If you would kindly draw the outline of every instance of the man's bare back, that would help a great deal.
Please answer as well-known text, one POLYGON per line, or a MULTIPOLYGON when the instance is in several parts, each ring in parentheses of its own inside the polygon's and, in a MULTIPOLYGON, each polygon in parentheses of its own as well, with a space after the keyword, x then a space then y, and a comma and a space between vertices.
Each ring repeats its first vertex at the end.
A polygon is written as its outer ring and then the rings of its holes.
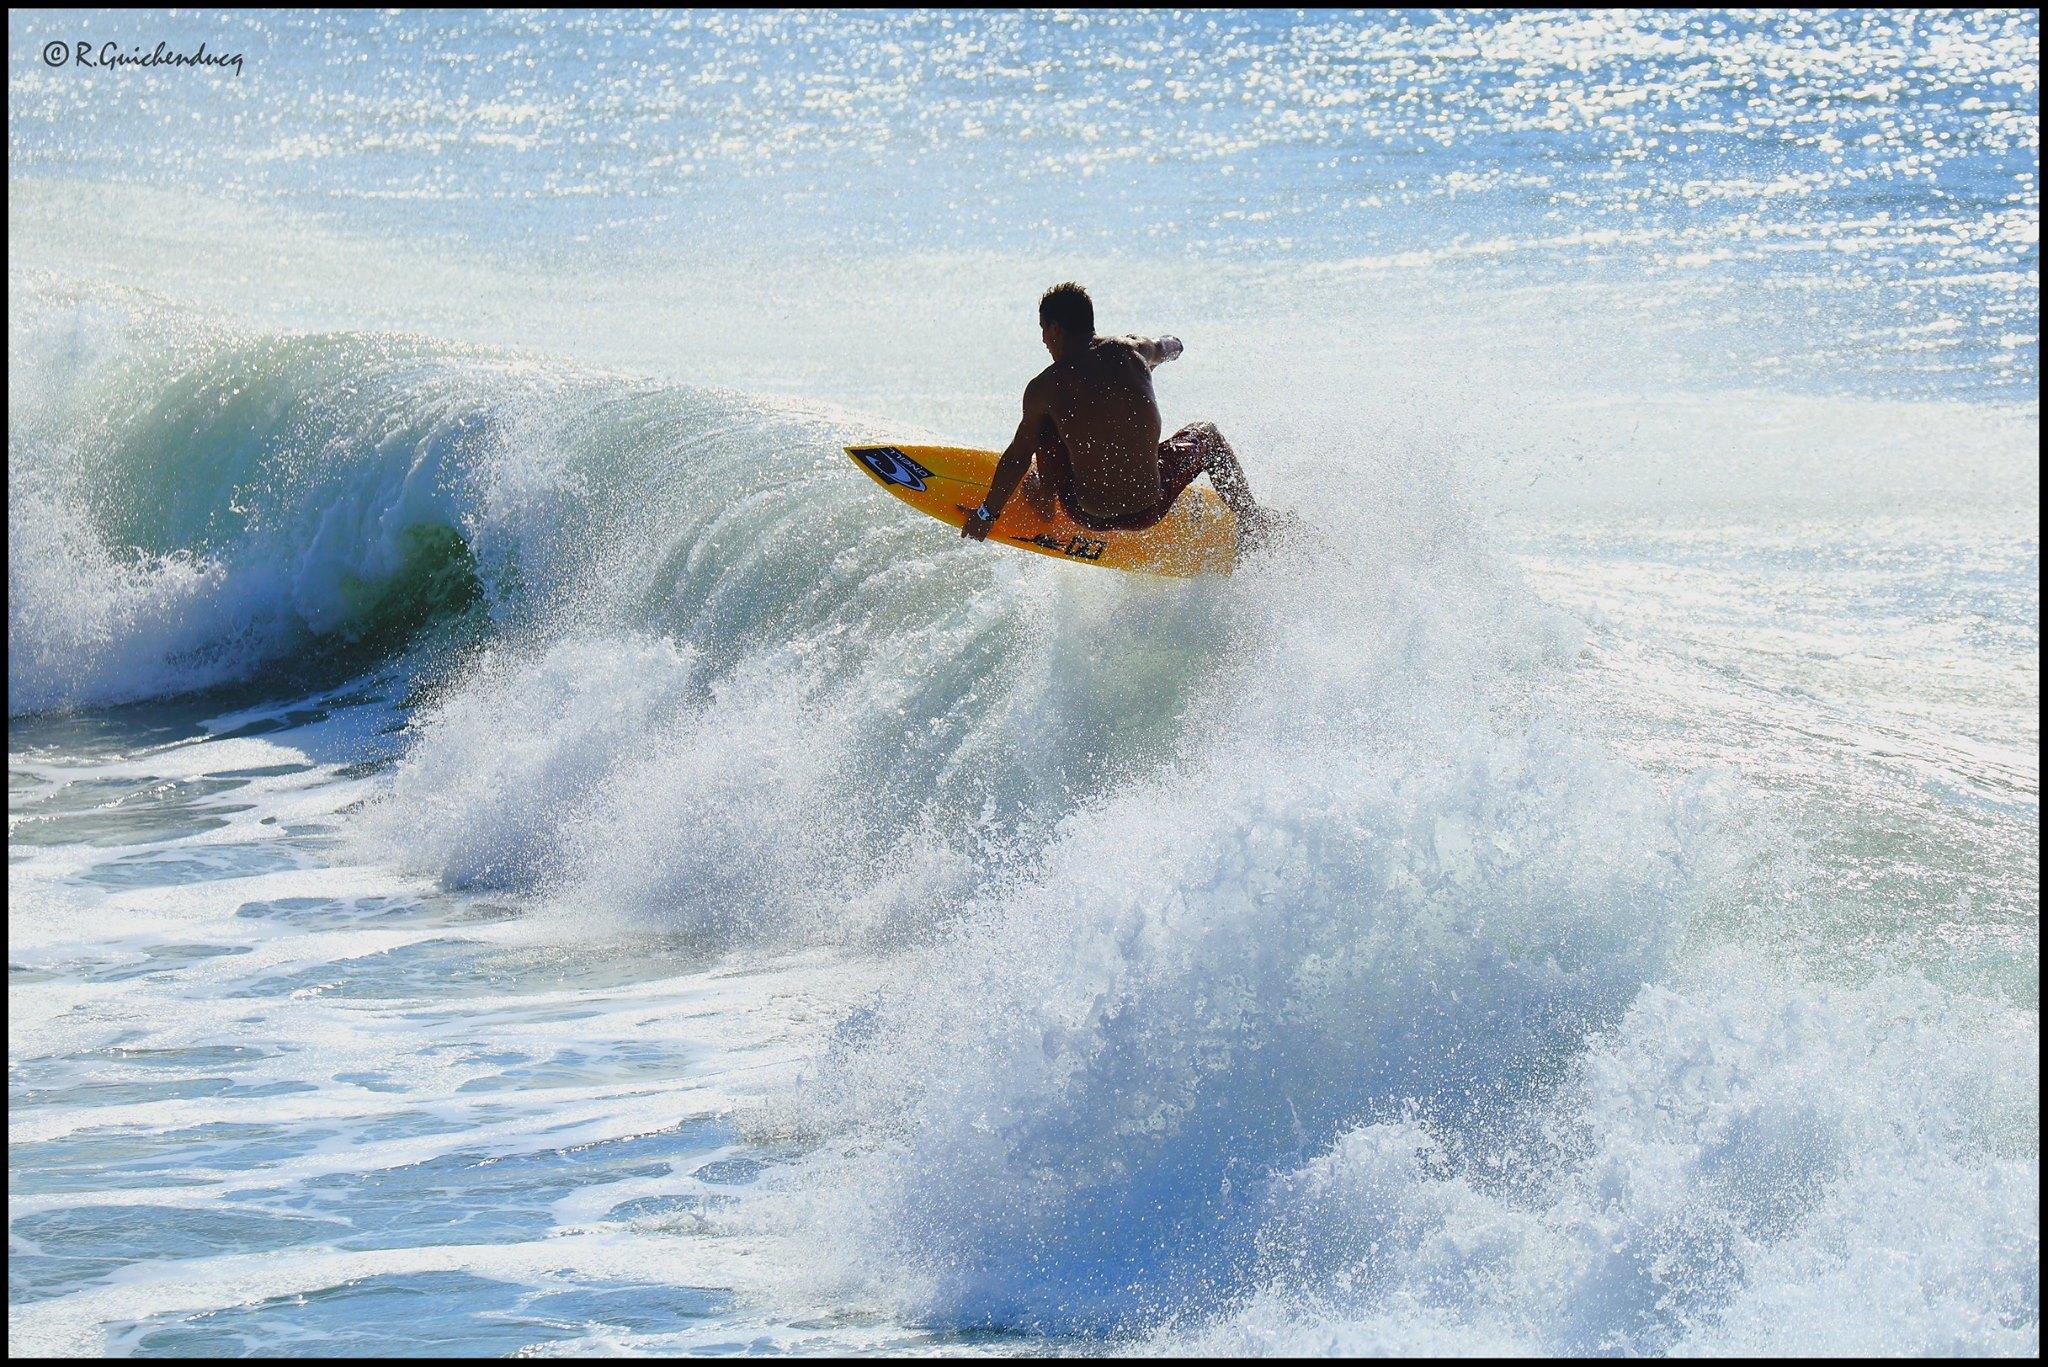
POLYGON ((963 525, 963 536, 981 540, 1018 487, 1043 518, 1050 519, 1057 501, 1082 525, 1104 530, 1135 530, 1161 519, 1189 482, 1205 472, 1236 516, 1241 535, 1257 534, 1264 516, 1252 498, 1234 454, 1212 424, 1191 424, 1161 444, 1162 423, 1150 371, 1183 353, 1177 337, 1095 336, 1092 304, 1079 286, 1068 284, 1051 289, 1040 302, 1041 336, 1054 362, 1027 385, 1019 428, 997 466, 987 498, 963 525))
MULTIPOLYGON (((1151 367, 1179 353, 1179 343, 1172 339, 1151 340, 1137 337, 1097 337, 1078 353, 1056 362, 1034 379, 1051 433, 1068 465, 1069 481, 1065 490, 1077 514, 1098 520, 1113 520, 1152 511, 1160 504, 1158 449, 1162 422, 1151 377, 1151 367)), ((1045 459, 1038 461, 1038 484, 1048 484, 1045 459)), ((1027 478, 1026 496, 1038 492, 1027 478)), ((1042 495, 1049 498, 1060 491, 1047 487, 1042 495)), ((1043 429, 1037 435, 1042 447, 1048 434, 1043 429)))

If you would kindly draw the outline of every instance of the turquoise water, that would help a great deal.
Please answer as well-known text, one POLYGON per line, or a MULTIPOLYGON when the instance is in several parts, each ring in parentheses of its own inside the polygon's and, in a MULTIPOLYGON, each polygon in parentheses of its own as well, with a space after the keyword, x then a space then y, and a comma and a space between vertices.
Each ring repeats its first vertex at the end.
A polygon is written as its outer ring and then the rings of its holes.
POLYGON ((995 1352, 2008 1354, 2038 1352, 2038 20, 2032 13, 1659 15, 100 14, 9 16, 10 1350, 25 1353, 995 1352), (1106 326, 1178 333, 1189 353, 1158 376, 1167 421, 1217 420, 1265 497, 1306 517, 1317 545, 1220 581, 1172 584, 988 552, 901 516, 844 466, 844 441, 918 434, 999 443, 1037 352, 1035 294, 1069 276, 1089 283, 1106 326), (240 54, 233 71, 50 66, 56 39, 240 54))

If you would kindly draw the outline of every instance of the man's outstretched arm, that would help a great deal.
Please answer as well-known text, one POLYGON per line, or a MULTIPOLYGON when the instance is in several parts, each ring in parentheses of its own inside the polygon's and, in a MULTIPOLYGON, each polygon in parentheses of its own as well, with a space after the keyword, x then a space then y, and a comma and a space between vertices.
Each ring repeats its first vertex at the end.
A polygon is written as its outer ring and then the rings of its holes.
POLYGON ((962 528, 963 537, 982 541, 1032 464, 1041 424, 1050 417, 1041 377, 1032 381, 1025 391, 1022 417, 1015 435, 996 466, 989 491, 980 508, 971 511, 962 528))
POLYGON ((1181 340, 1173 336, 1162 336, 1156 339, 1132 336, 1125 339, 1137 352, 1150 368, 1155 368, 1180 356, 1184 350, 1181 340))

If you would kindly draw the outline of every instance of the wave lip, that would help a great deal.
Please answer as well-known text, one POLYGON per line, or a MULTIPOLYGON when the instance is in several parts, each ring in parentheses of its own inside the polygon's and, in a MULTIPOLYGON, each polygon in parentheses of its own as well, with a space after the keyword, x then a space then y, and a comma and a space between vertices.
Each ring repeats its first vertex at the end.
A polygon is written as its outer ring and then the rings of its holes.
MULTIPOLYGON (((351 334, 238 337, 167 310, 30 286, 12 349, 24 378, 10 377, 9 711, 19 713, 140 700, 246 681, 327 659, 330 672, 362 668, 404 646, 423 627, 482 614, 501 629, 531 616, 582 612, 595 624, 666 629, 678 615, 663 590, 717 592, 718 571, 756 551, 744 535, 750 493, 817 488, 809 453, 830 450, 834 432, 784 406, 623 378, 420 338, 351 334)), ((846 488, 827 500, 844 509, 858 491, 846 488)))
POLYGON ((459 359, 395 339, 296 337, 220 345, 204 342, 154 363, 135 354, 78 366, 74 385, 46 385, 40 411, 10 424, 10 713, 132 701, 232 683, 337 650, 370 659, 397 646, 430 621, 464 613, 483 600, 491 577, 471 542, 484 537, 478 483, 492 458, 499 397, 487 385, 465 386, 459 359), (87 423, 80 415, 97 406, 113 416, 87 423))

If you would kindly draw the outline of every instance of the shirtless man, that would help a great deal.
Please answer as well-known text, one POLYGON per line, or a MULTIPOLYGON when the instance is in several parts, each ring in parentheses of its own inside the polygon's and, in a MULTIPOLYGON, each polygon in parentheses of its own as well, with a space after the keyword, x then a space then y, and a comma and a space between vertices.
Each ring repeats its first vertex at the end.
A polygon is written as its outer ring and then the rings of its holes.
POLYGON ((1179 356, 1184 348, 1177 337, 1096 336, 1092 302, 1081 285, 1066 282, 1049 289, 1039 301, 1041 336, 1054 362, 1031 381, 1024 392, 1022 421, 996 468, 987 497, 961 528, 963 537, 984 540, 1012 494, 1020 492, 1042 517, 1051 518, 1056 499, 1074 521, 1091 530, 1137 530, 1157 523, 1196 476, 1205 472, 1236 518, 1240 545, 1256 542, 1266 529, 1266 516, 1253 499, 1236 456, 1212 423, 1192 423, 1161 443, 1162 422, 1150 375, 1152 369, 1179 356))

